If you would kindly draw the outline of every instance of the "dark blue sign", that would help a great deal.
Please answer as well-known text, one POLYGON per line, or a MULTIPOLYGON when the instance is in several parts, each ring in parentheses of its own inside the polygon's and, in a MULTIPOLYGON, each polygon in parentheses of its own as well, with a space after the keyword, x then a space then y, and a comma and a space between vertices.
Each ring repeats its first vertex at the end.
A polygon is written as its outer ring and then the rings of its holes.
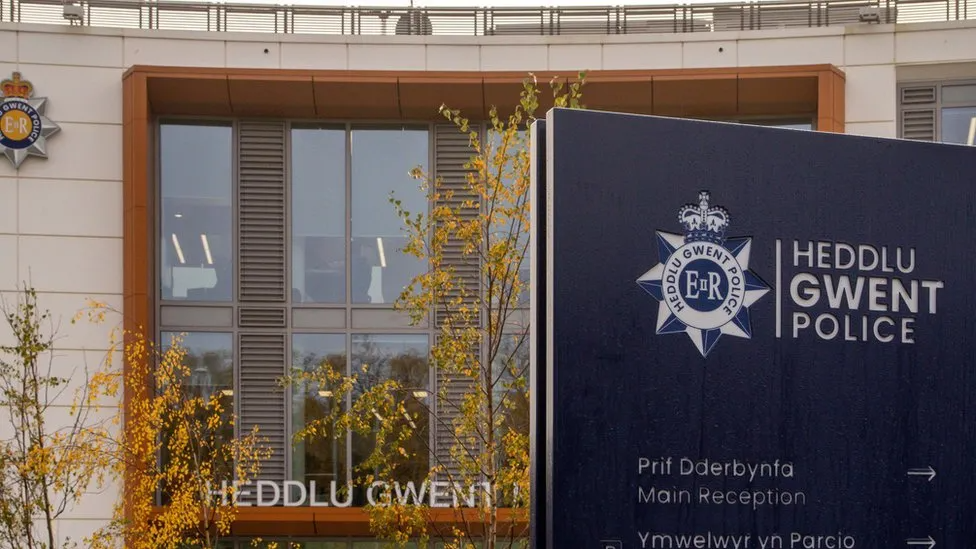
POLYGON ((535 434, 545 452, 544 489, 535 491, 546 520, 536 546, 550 548, 913 549, 976 548, 976 148, 696 121, 556 109, 546 122, 546 174, 535 183, 547 196, 535 255, 546 254, 533 288, 546 294, 536 318, 538 360, 545 362, 545 376, 534 389, 547 406, 537 411, 535 434))

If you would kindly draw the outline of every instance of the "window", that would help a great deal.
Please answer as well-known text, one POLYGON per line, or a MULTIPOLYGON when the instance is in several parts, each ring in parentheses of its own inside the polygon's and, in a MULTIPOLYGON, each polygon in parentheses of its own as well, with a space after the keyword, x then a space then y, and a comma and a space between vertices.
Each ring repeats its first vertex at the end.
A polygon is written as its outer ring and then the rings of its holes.
MULTIPOLYGON (((215 440, 230 440, 234 434, 234 426, 228 419, 234 409, 234 373, 233 336, 229 333, 192 332, 186 333, 163 332, 160 337, 163 343, 162 349, 164 353, 177 346, 184 352, 184 364, 190 370, 189 379, 184 381, 188 396, 201 398, 208 401, 214 395, 221 399, 226 416, 219 432, 214 433, 215 440)), ((232 463, 219 463, 216 464, 229 479, 233 477, 232 463)), ((165 464, 169 460, 164 446, 162 459, 165 464)), ((206 425, 206 419, 201 413, 199 420, 201 425, 206 425)), ((162 501, 166 503, 166 494, 161 493, 162 501)), ((164 431, 163 436, 168 436, 164 431)))
POLYGON ((899 137, 910 139, 969 145, 976 145, 976 82, 949 82, 915 83, 902 85, 899 89, 900 110, 899 115, 899 137))
MULTIPOLYGON (((334 429, 328 434, 294 444, 292 448, 292 478, 304 484, 310 496, 314 485, 315 501, 331 501, 331 483, 335 481, 337 489, 346 485, 350 478, 346 456, 347 443, 344 438, 335 438, 330 435, 335 432, 334 429)), ((293 338, 293 368, 306 371, 314 371, 323 366, 328 366, 343 374, 347 373, 347 358, 345 350, 345 334, 296 334, 293 338)), ((343 406, 328 387, 292 386, 292 418, 293 432, 298 432, 310 422, 326 418, 338 407, 343 406)))
MULTIPOLYGON (((364 390, 388 379, 396 379, 404 389, 400 396, 409 415, 403 419, 413 430, 413 439, 404 447, 412 457, 395 472, 395 477, 401 482, 412 481, 418 485, 426 479, 430 469, 429 426, 428 404, 432 399, 430 392, 430 377, 428 357, 428 337, 424 335, 352 334, 351 369, 359 374, 364 390), (362 372, 363 366, 367 366, 366 373, 362 372)), ((357 467, 367 459, 374 449, 374 439, 353 434, 351 444, 353 466, 357 467)), ((357 491, 355 505, 365 504, 365 495, 357 491)), ((353 394, 353 400, 359 395, 353 394)))
MULTIPOLYGON (((429 422, 430 378, 428 362, 430 327, 407 327, 404 316, 391 313, 391 306, 411 279, 426 268, 420 260, 404 255, 403 224, 389 200, 392 192, 408 211, 428 213, 426 194, 409 172, 429 167, 431 126, 327 124, 296 124, 278 120, 243 120, 223 123, 161 122, 159 130, 157 325, 163 343, 190 328, 184 341, 195 391, 228 399, 227 413, 236 412, 239 426, 257 425, 274 451, 262 468, 262 478, 273 481, 297 480, 306 487, 306 497, 292 493, 290 501, 332 501, 332 482, 344 489, 355 469, 373 450, 370 437, 321 437, 295 445, 288 435, 350 403, 334 399, 329 388, 308 386, 279 391, 278 383, 290 366, 310 370, 326 362, 344 374, 369 363, 367 384, 395 378, 408 388, 399 396, 411 414, 395 420, 413 424, 417 434, 408 449, 414 458, 395 473, 409 480, 425 481, 429 468, 429 422)), ((345 502, 347 491, 337 494, 345 502)))
POLYGON ((407 211, 426 213, 428 208, 425 194, 409 173, 415 168, 427 169, 429 149, 429 133, 426 127, 351 127, 298 128, 291 130, 292 242, 292 303, 346 304, 347 257, 349 265, 351 302, 355 304, 392 304, 414 277, 424 271, 421 260, 401 253, 407 242, 402 223, 390 201, 391 192, 407 211), (347 196, 351 196, 351 238, 346 238, 347 196))
MULTIPOLYGON (((509 218, 507 223, 498 223, 493 229, 493 233, 498 240, 505 239, 514 232, 516 233, 515 246, 524 251, 518 273, 522 287, 517 298, 516 307, 528 307, 530 303, 530 279, 531 249, 529 245, 530 232, 527 224, 513 224, 514 219, 509 218)), ((515 158, 522 152, 527 150, 530 145, 530 134, 528 130, 520 130, 514 135, 514 140, 509 143, 505 155, 507 159, 505 165, 501 167, 501 180, 507 188, 512 189, 515 183, 515 170, 522 167, 515 165, 515 158)), ((492 155, 497 154, 502 145, 502 134, 489 128, 487 133, 492 149, 492 155)), ((506 207, 513 207, 517 205, 514 200, 501 200, 498 205, 506 207)), ((527 203, 530 199, 528 187, 522 200, 518 201, 518 206, 527 203)), ((490 164, 491 169, 499 169, 497 165, 490 164)), ((527 187, 529 183, 527 179, 523 184, 527 187)), ((531 175, 527 169, 526 175, 531 175)))
POLYGON ((748 119, 736 121, 739 123, 750 125, 758 125, 762 126, 789 129, 810 130, 815 130, 812 120, 773 119, 748 119))
MULTIPOLYGON (((326 365, 346 375, 357 373, 364 391, 386 380, 397 380, 404 389, 401 395, 397 395, 405 405, 408 417, 401 419, 414 430, 414 437, 406 449, 413 457, 395 474, 397 480, 420 482, 425 480, 429 471, 429 422, 430 380, 428 356, 428 336, 424 334, 352 334, 350 359, 345 351, 346 336, 342 334, 295 334, 293 338, 293 368, 310 371, 326 365)), ((344 487, 355 475, 353 468, 363 463, 374 450, 373 438, 352 434, 337 439, 330 437, 332 432, 295 445, 292 451, 292 478, 303 483, 310 491, 314 480, 316 501, 332 501, 331 482, 335 481, 338 489, 344 487)), ((293 432, 299 431, 312 421, 326 418, 335 408, 349 404, 337 401, 329 387, 305 386, 292 387, 292 418, 293 432)), ((354 505, 365 504, 364 490, 354 490, 354 505)), ((337 495, 340 502, 346 501, 346 495, 337 495)))
POLYGON ((407 211, 426 213, 428 208, 426 197, 416 181, 409 174, 416 166, 426 170, 428 154, 428 133, 425 128, 379 129, 353 129, 351 137, 352 185, 351 292, 352 303, 392 304, 413 277, 423 272, 424 266, 420 260, 401 252, 407 241, 402 230, 403 224, 390 202, 391 191, 407 211))
POLYGON ((233 266, 235 245, 232 239, 233 166, 232 143, 232 129, 230 125, 196 125, 167 123, 160 126, 160 269, 161 296, 163 300, 228 301, 232 299, 234 271, 233 266))
POLYGON ((341 128, 294 128, 291 132, 292 232, 292 299, 293 303, 345 303, 346 273, 346 131, 341 128))
POLYGON ((941 141, 945 143, 953 143, 969 145, 976 145, 976 105, 969 107, 948 107, 942 109, 941 126, 941 141))
POLYGON ((161 335, 165 345, 164 351, 172 347, 176 339, 181 339, 178 344, 185 352, 185 362, 191 373, 188 386, 196 396, 207 398, 219 392, 233 400, 234 379, 233 362, 233 339, 230 333, 191 332, 182 334, 170 332, 165 332, 161 335))

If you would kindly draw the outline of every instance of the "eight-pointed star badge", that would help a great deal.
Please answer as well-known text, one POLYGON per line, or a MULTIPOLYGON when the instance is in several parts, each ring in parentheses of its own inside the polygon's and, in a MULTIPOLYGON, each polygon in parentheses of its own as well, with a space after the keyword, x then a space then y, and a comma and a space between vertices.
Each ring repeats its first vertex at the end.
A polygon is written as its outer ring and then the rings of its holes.
POLYGON ((753 336, 749 308, 771 288, 749 268, 751 237, 725 238, 731 216, 724 207, 709 206, 710 193, 702 190, 697 204, 687 204, 679 209, 678 219, 685 229, 685 235, 656 231, 660 262, 636 280, 638 285, 660 302, 656 328, 656 334, 686 333, 703 356, 707 356, 723 334, 749 339, 753 336))
POLYGON ((32 98, 34 88, 30 82, 22 79, 20 72, 14 72, 11 78, 0 82, 0 90, 2 97, 0 104, 0 149, 17 169, 29 155, 46 158, 46 139, 60 130, 59 126, 44 116, 47 98, 32 98))

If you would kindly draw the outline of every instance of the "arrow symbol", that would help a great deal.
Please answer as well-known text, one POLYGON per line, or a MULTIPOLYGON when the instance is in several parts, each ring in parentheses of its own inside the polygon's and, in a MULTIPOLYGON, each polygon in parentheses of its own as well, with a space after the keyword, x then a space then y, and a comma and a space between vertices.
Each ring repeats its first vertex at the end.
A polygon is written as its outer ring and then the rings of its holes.
POLYGON ((907 545, 912 546, 925 546, 927 549, 931 549, 937 544, 931 536, 926 537, 925 539, 917 538, 910 538, 906 540, 907 545))
POLYGON ((928 481, 930 482, 934 479, 936 475, 936 471, 930 466, 923 469, 917 468, 909 469, 907 473, 910 476, 919 476, 928 477, 928 481))

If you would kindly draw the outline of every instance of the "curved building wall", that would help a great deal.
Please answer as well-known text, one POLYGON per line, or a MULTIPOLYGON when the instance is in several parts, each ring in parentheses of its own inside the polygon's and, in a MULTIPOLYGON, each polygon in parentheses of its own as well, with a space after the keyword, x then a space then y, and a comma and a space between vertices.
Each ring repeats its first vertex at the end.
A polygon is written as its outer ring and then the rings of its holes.
MULTIPOLYGON (((149 145, 137 135, 127 144, 122 129, 128 115, 123 108, 123 76, 134 67, 145 71, 164 66, 172 77, 184 68, 197 77, 211 69, 222 78, 254 76, 250 69, 261 69, 259 82, 274 80, 274 71, 287 70, 285 78, 296 78, 304 71, 366 71, 423 84, 450 98, 459 80, 475 78, 483 94, 496 71, 508 74, 555 72, 571 76, 576 70, 609 71, 603 76, 618 83, 665 71, 672 80, 687 71, 689 81, 717 74, 751 74, 748 69, 774 66, 782 75, 811 66, 834 66, 843 76, 841 88, 816 90, 821 106, 828 95, 838 102, 840 125, 847 133, 885 137, 899 137, 899 83, 976 77, 976 23, 966 22, 886 25, 691 34, 609 36, 597 35, 530 37, 351 37, 125 30, 0 23, 0 78, 17 71, 34 85, 35 96, 48 98, 45 115, 62 129, 47 141, 47 159, 29 157, 18 169, 0 158, 0 289, 9 299, 20 281, 29 280, 41 294, 41 303, 63 320, 56 365, 66 371, 80 363, 101 361, 108 344, 108 328, 67 322, 92 297, 123 310, 125 252, 143 253, 127 246, 126 214, 124 156, 149 145), (462 75, 440 90, 436 79, 448 72, 462 75)), ((91 495, 60 521, 59 534, 77 539, 108 518, 117 492, 110 490, 91 495)), ((170 91, 149 91, 147 112, 175 97, 192 111, 210 90, 191 77, 170 91)), ((712 102, 738 100, 707 91, 700 92, 712 102)), ((621 86, 608 96, 626 93, 645 93, 621 86)), ((280 103, 294 99, 282 94, 280 103)))

